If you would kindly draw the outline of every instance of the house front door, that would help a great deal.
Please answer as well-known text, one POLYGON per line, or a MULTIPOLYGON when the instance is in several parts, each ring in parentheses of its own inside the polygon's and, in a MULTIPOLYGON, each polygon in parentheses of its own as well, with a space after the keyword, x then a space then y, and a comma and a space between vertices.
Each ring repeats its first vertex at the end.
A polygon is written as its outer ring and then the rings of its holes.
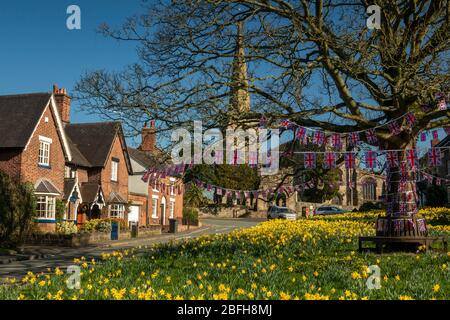
POLYGON ((164 197, 163 197, 161 202, 160 209, 161 215, 160 213, 161 221, 161 225, 165 225, 166 215, 166 202, 164 197))

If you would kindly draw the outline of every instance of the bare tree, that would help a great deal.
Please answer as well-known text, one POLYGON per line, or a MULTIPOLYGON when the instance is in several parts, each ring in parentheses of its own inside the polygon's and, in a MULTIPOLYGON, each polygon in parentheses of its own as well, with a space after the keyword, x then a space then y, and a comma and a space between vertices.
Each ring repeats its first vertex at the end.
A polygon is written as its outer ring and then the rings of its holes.
MULTIPOLYGON (((208 127, 231 122, 239 126, 254 125, 263 113, 270 121, 288 118, 298 124, 341 133, 373 128, 412 111, 416 115, 417 123, 412 129, 402 128, 401 134, 393 135, 385 126, 376 130, 379 143, 386 149, 401 149, 412 148, 420 131, 449 124, 449 111, 432 108, 426 113, 419 106, 432 103, 435 92, 448 92, 450 84, 449 65, 449 0, 406 1, 384 0, 365 1, 345 0, 199 0, 164 2, 146 7, 145 14, 130 18, 119 30, 103 25, 100 32, 114 39, 136 42, 139 61, 121 73, 98 71, 84 75, 77 86, 78 97, 87 110, 122 120, 131 125, 150 119, 157 119, 165 130, 188 125, 192 119, 202 119, 208 127), (230 112, 230 88, 236 85, 231 72, 236 49, 237 27, 244 24, 245 61, 248 67, 248 78, 244 86, 252 96, 252 110, 246 113, 230 112), (370 29, 366 27, 367 7, 377 3, 381 10, 381 25, 379 29, 370 29)), ((391 190, 398 190, 398 171, 391 170, 391 190)), ((399 201, 394 204, 393 212, 398 212, 399 201)))

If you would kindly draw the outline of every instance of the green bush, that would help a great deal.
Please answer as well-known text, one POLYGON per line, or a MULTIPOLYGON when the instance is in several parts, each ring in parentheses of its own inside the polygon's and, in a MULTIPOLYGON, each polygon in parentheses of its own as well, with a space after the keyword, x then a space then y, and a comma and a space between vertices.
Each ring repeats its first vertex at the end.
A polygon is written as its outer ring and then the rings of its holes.
POLYGON ((9 176, 2 172, 0 172, 0 243, 6 247, 14 247, 22 243, 28 235, 32 233, 35 228, 33 220, 36 208, 36 201, 34 193, 34 187, 30 184, 23 184, 14 182, 9 176))
POLYGON ((61 221, 65 218, 64 217, 66 210, 66 206, 63 200, 57 199, 55 205, 55 217, 57 221, 61 221))
POLYGON ((183 210, 183 221, 182 221, 184 225, 198 225, 198 218, 199 214, 198 210, 193 208, 187 207, 186 206, 183 210))

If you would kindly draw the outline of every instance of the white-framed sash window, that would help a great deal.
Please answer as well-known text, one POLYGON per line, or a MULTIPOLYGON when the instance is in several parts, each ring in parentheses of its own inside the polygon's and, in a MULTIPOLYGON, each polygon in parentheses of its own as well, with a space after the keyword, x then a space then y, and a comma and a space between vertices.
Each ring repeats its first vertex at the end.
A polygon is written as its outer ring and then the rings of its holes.
POLYGON ((115 182, 119 181, 118 180, 118 170, 119 162, 114 160, 112 161, 111 172, 111 180, 115 182))
POLYGON ((56 196, 44 195, 37 195, 37 211, 36 211, 38 220, 39 219, 55 219, 56 196))
POLYGON ((169 209, 170 219, 174 219, 175 203, 175 201, 173 200, 170 201, 169 209))
POLYGON ((121 204, 111 204, 110 207, 109 214, 110 212, 110 218, 122 219, 124 218, 125 206, 121 204))
POLYGON ((158 199, 156 198, 152 198, 152 218, 156 219, 157 217, 158 219, 158 199))
POLYGON ((39 149, 38 164, 42 166, 50 166, 50 151, 51 147, 52 139, 40 136, 39 137, 39 149))

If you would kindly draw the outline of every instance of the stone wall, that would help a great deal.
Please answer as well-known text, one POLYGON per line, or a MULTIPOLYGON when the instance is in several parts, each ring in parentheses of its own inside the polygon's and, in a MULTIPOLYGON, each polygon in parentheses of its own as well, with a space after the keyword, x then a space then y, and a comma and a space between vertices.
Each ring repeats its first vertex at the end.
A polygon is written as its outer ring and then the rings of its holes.
MULTIPOLYGON (((68 235, 54 234, 56 233, 38 234, 34 235, 27 239, 26 244, 33 245, 62 246, 60 247, 81 247, 89 245, 94 245, 99 243, 111 241, 111 234, 102 232, 83 232, 75 234, 68 235)), ((152 225, 144 228, 140 228, 138 234, 138 238, 144 238, 162 234, 161 233, 161 225, 152 225)), ((131 232, 128 231, 119 233, 119 240, 124 240, 131 239, 131 232)))

